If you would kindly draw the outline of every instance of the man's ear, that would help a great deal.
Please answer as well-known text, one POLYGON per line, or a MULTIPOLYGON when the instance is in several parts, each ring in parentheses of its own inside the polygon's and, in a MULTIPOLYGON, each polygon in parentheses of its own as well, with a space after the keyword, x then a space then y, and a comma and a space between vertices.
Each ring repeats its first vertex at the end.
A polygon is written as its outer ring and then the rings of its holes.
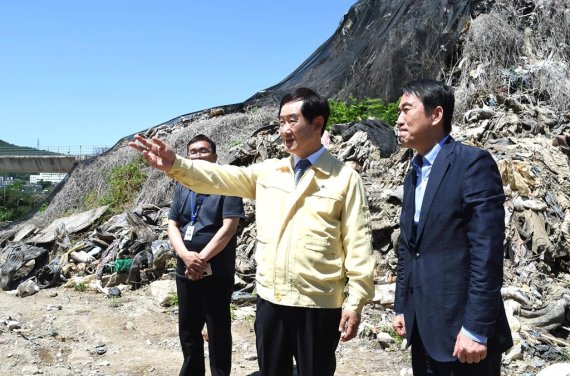
POLYGON ((317 116, 313 119, 313 124, 317 126, 319 126, 319 131, 322 131, 322 129, 324 126, 324 117, 321 115, 317 116))
POLYGON ((442 107, 440 106, 438 106, 433 109, 431 114, 432 120, 432 124, 436 125, 436 124, 440 123, 443 124, 443 114, 444 112, 442 107))

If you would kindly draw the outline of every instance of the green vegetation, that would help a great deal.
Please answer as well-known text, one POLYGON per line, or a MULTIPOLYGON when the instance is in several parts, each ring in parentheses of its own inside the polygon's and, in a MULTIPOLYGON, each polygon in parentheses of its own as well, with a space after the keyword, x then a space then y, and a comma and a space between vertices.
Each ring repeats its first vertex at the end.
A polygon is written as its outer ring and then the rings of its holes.
POLYGON ((109 298, 109 307, 112 308, 117 308, 123 305, 122 304, 122 303, 118 297, 114 296, 113 296, 109 298))
POLYGON ((86 282, 81 281, 79 282, 75 282, 73 286, 73 288, 77 291, 82 292, 86 291, 87 287, 85 283, 86 282))
POLYGON ((395 124, 398 114, 398 102, 390 103, 386 103, 382 100, 377 98, 365 98, 360 101, 353 97, 346 102, 333 100, 329 100, 329 104, 331 111, 328 123, 329 125, 345 123, 364 120, 370 118, 374 118, 390 125, 395 124))
POLYGON ((231 319, 233 322, 236 318, 236 316, 235 312, 236 308, 235 304, 231 303, 230 306, 230 313, 231 319))
POLYGON ((13 184, 0 187, 0 222, 3 222, 15 220, 31 211, 45 196, 43 193, 37 193, 26 186, 26 182, 17 179, 13 184))
POLYGON ((11 155, 15 156, 26 155, 57 155, 58 153, 41 150, 35 148, 24 146, 25 147, 15 145, 4 141, 0 139, 0 155, 11 155))
POLYGON ((179 305, 179 301, 177 293, 173 292, 172 292, 167 295, 164 305, 168 307, 174 306, 178 306, 179 305))
POLYGON ((231 142, 230 141, 229 146, 230 148, 241 145, 244 143, 238 140, 236 140, 231 142))
POLYGON ((558 362, 569 362, 570 360, 570 352, 562 350, 560 350, 560 354, 555 360, 558 362))
POLYGON ((245 321, 248 325, 250 332, 253 332, 254 330, 255 316, 250 314, 248 314, 244 316, 244 319, 245 321))
POLYGON ((54 184, 50 181, 39 180, 38 183, 40 185, 41 185, 43 191, 49 191, 53 189, 54 188, 54 184))
POLYGON ((398 348, 400 348, 402 344, 403 340, 403 337, 401 337, 396 333, 395 329, 391 326, 386 326, 383 328, 382 329, 390 335, 394 340, 398 348))
POLYGON ((0 223, 10 221, 16 217, 18 217, 14 215, 14 211, 13 209, 9 209, 2 207, 0 207, 0 223))
POLYGON ((117 213, 123 211, 125 207, 129 206, 136 195, 139 191, 147 177, 146 173, 144 173, 142 169, 145 165, 144 159, 140 156, 126 164, 113 167, 106 175, 106 179, 109 186, 109 192, 95 200, 96 194, 92 192, 86 195, 85 201, 87 207, 93 207, 99 205, 110 205, 112 213, 117 213))
MULTIPOLYGON (((254 328, 255 316, 250 314, 245 314, 242 318, 243 318, 243 320, 247 325, 250 331, 254 332, 254 328)), ((231 320, 234 321, 238 318, 237 317, 236 312, 238 308, 234 303, 230 303, 230 312, 231 320)))
POLYGON ((38 212, 44 212, 48 207, 49 206, 47 202, 43 202, 38 210, 40 211, 38 212))

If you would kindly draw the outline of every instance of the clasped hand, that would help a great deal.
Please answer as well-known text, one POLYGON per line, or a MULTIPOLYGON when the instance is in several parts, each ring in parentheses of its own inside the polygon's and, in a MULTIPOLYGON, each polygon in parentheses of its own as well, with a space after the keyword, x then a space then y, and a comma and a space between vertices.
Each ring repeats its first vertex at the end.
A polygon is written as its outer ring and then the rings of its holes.
POLYGON ((207 265, 206 261, 202 260, 197 252, 190 251, 184 259, 185 267, 186 265, 185 276, 194 281, 201 280, 204 276, 204 272, 207 265))

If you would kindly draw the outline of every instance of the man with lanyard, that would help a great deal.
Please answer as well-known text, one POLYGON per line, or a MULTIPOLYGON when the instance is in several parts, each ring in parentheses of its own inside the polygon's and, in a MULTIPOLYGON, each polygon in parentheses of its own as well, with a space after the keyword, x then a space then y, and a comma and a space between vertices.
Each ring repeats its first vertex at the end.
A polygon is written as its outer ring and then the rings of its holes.
MULTIPOLYGON (((236 231, 240 220, 244 215, 242 198, 226 196, 197 194, 180 184, 177 184, 168 222, 168 236, 178 257, 176 282, 179 305, 179 333, 184 359, 180 375, 205 375, 204 348, 202 330, 205 323, 208 331, 210 367, 212 375, 229 375, 231 368, 231 324, 230 303, 234 283, 236 240, 236 231)), ((187 144, 187 157, 193 160, 202 160, 215 163, 217 159, 215 143, 205 135, 197 135, 187 144)))

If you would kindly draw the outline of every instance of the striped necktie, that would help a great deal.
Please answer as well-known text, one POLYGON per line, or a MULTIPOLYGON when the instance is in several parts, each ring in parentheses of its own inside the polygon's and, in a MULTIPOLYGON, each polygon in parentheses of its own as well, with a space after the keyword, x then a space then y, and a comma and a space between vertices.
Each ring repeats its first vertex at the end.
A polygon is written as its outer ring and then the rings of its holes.
POLYGON ((310 166, 311 166, 311 162, 307 159, 303 159, 296 163, 296 165, 294 171, 295 184, 297 184, 301 178, 306 169, 310 166))

